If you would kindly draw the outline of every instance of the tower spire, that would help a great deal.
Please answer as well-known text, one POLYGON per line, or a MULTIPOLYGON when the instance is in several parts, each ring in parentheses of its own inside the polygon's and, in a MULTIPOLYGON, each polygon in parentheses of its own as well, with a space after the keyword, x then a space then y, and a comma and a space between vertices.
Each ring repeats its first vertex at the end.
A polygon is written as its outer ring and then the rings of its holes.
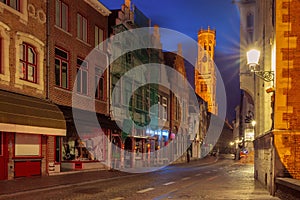
POLYGON ((125 0, 125 4, 129 9, 131 5, 131 0, 125 0))

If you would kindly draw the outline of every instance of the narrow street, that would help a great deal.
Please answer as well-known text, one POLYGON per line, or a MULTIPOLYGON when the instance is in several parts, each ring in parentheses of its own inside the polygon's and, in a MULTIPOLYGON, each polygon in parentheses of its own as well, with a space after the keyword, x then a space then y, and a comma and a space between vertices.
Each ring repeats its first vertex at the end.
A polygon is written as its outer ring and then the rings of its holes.
POLYGON ((145 174, 130 174, 122 176, 117 176, 104 179, 87 181, 89 180, 82 181, 84 174, 72 183, 49 188, 43 188, 9 194, 0 196, 0 199, 54 199, 108 199, 116 200, 127 199, 144 199, 142 200, 151 199, 155 200, 166 199, 250 199, 279 199, 269 195, 265 188, 253 179, 253 165, 249 164, 243 164, 237 161, 232 160, 229 156, 221 157, 215 162, 205 165, 198 162, 194 162, 183 164, 169 166, 159 171, 145 174))

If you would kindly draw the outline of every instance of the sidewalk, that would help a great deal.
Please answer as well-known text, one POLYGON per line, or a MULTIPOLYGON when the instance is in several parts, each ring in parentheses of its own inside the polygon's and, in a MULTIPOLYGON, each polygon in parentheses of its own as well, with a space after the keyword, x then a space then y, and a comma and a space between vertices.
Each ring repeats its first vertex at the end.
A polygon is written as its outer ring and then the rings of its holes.
MULTIPOLYGON (((0 181, 0 196, 7 194, 12 194, 34 190, 52 188, 70 185, 75 184, 79 184, 85 182, 98 181, 113 178, 132 175, 133 174, 115 170, 94 170, 92 171, 77 171, 65 173, 62 173, 58 175, 50 176, 32 177, 20 178, 12 180, 8 180, 0 181), (80 180, 80 182, 77 181, 80 180)), ((190 164, 194 164, 205 165, 216 161, 217 157, 209 157, 199 160, 195 161, 191 161, 190 164)), ((174 165, 183 165, 181 164, 171 164, 174 165)))

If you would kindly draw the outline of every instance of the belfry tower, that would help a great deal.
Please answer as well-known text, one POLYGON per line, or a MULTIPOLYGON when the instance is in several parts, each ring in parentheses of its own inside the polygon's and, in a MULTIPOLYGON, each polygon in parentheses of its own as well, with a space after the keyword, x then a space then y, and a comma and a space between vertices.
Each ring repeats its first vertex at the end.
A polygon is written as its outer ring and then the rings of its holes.
POLYGON ((216 42, 216 30, 211 30, 209 26, 207 30, 200 29, 198 32, 198 55, 196 64, 195 75, 195 89, 197 94, 204 100, 208 103, 208 111, 213 114, 217 115, 218 111, 218 107, 216 101, 216 74, 214 60, 214 54, 216 42))

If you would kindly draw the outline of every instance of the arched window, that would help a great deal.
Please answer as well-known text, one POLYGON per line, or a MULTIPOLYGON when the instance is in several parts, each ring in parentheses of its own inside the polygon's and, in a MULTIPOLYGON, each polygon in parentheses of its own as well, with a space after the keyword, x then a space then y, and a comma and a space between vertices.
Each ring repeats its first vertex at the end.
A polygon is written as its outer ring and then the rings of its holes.
POLYGON ((254 21, 254 17, 253 13, 249 12, 247 15, 247 23, 246 21, 247 25, 246 23, 247 27, 247 35, 248 35, 247 39, 249 43, 252 43, 253 41, 253 37, 254 21))
POLYGON ((24 80, 30 81, 36 83, 37 79, 37 60, 36 62, 37 55, 35 50, 34 47, 27 43, 22 43, 20 46, 20 78, 24 80))
POLYGON ((252 14, 251 12, 247 14, 247 28, 253 28, 254 26, 254 17, 253 12, 252 14))

